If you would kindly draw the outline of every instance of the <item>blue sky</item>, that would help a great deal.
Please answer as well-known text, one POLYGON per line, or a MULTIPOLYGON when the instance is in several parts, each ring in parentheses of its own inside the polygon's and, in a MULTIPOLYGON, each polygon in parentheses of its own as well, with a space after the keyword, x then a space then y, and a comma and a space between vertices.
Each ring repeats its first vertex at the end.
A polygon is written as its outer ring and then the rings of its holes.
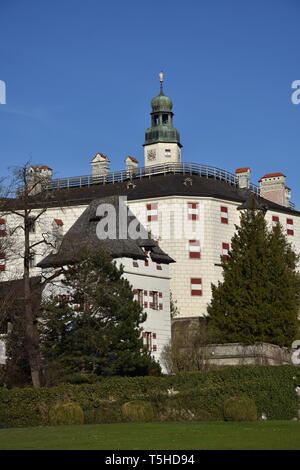
POLYGON ((150 101, 159 91, 158 73, 162 68, 165 73, 165 92, 174 100, 175 124, 181 134, 184 161, 213 165, 231 171, 240 166, 251 166, 254 184, 265 173, 282 170, 287 176, 287 183, 292 189, 293 201, 300 205, 299 173, 300 119, 300 106, 291 103, 291 83, 300 78, 299 46, 300 42, 300 0, 152 0, 148 2, 141 0, 84 0, 0 0, 0 79, 7 83, 7 104, 0 106, 0 175, 6 175, 8 166, 21 164, 30 159, 34 163, 50 165, 58 178, 90 173, 90 159, 98 152, 110 155, 112 169, 122 169, 126 155, 131 155, 143 161, 144 130, 149 124, 150 101))

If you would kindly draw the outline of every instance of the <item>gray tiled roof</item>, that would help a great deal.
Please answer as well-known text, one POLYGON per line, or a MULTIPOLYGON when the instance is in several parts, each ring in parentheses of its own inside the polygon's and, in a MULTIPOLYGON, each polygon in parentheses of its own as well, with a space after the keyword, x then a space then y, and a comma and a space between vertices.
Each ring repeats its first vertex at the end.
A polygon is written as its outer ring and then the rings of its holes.
MULTIPOLYGON (((122 239, 120 233, 128 228, 134 217, 129 211, 125 226, 120 227, 119 212, 125 208, 120 208, 118 197, 113 196, 105 198, 93 200, 64 236, 58 252, 49 255, 40 262, 37 266, 42 268, 55 267, 76 263, 80 250, 84 248, 94 249, 101 248, 108 252, 113 258, 126 257, 144 260, 147 258, 144 252, 143 248, 147 249, 153 261, 169 264, 175 261, 159 248, 157 242, 150 238, 143 239, 139 238, 135 240, 128 237, 122 239), (116 239, 107 238, 103 239, 98 239, 96 228, 98 223, 101 219, 96 214, 97 209, 100 204, 111 204, 115 208, 116 214, 116 239)), ((144 228, 144 233, 147 233, 144 228)))

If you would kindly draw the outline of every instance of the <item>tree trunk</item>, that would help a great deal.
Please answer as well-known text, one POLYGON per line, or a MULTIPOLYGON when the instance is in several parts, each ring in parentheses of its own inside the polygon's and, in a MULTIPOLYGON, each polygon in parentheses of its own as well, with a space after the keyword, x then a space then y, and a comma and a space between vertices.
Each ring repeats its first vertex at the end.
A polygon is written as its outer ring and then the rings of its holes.
POLYGON ((30 250, 29 231, 28 216, 25 212, 24 227, 25 231, 24 262, 24 271, 23 275, 24 281, 24 288, 25 328, 25 347, 30 367, 32 382, 34 387, 40 387, 43 383, 43 371, 40 351, 39 338, 38 325, 33 306, 34 304, 34 293, 30 284, 30 271, 29 267, 30 257, 30 250))

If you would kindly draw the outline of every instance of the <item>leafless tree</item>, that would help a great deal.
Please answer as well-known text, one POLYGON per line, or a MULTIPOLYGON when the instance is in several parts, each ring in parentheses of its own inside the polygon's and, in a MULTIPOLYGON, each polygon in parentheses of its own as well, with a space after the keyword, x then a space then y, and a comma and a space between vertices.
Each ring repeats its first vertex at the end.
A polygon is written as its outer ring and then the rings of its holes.
POLYGON ((198 327, 192 326, 188 327, 185 322, 182 326, 178 321, 179 328, 172 328, 172 339, 163 349, 161 356, 161 358, 169 374, 187 371, 205 370, 209 369, 208 352, 208 346, 211 342, 211 333, 208 326, 205 322, 201 322, 198 327))
MULTIPOLYGON (((18 308, 21 308, 24 325, 24 345, 30 368, 33 387, 40 387, 43 383, 43 366, 40 351, 40 346, 38 326, 38 308, 36 300, 40 295, 46 284, 50 282, 62 273, 58 270, 48 277, 40 280, 38 284, 33 286, 30 274, 33 257, 39 251, 40 255, 45 254, 58 245, 54 235, 45 224, 45 215, 53 197, 53 193, 47 187, 49 180, 41 171, 32 171, 32 168, 43 168, 41 167, 33 167, 29 162, 20 167, 14 168, 11 172, 11 176, 8 181, 3 182, 2 197, 0 197, 0 217, 7 222, 4 232, 0 238, 0 253, 5 253, 8 261, 12 262, 15 270, 7 277, 7 281, 18 278, 21 282, 17 288, 21 290, 16 293, 18 308), (34 233, 39 223, 42 227, 37 237, 34 233)), ((5 306, 2 306, 0 310, 5 311, 5 306)), ((10 295, 9 304, 13 300, 10 295)), ((12 307, 6 304, 7 309, 12 307)))

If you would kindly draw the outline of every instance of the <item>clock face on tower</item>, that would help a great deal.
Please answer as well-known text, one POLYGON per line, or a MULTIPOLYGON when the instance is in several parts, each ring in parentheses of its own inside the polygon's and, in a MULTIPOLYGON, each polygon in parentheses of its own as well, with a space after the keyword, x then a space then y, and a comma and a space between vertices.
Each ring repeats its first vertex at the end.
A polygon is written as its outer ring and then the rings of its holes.
POLYGON ((153 149, 149 150, 147 153, 147 157, 148 161, 152 161, 156 160, 156 151, 153 149))

